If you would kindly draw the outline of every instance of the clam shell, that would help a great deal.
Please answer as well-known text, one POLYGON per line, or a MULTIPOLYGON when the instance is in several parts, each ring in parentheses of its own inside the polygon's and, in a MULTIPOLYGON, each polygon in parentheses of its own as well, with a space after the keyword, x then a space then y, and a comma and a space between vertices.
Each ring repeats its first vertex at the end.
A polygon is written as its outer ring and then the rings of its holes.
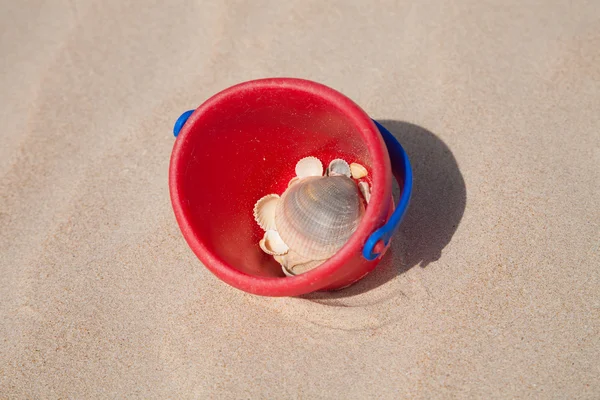
POLYGON ((321 265, 326 260, 313 260, 315 261, 310 261, 306 263, 292 265, 289 267, 282 267, 285 273, 289 273, 293 275, 298 275, 309 271, 321 265))
POLYGON ((289 181, 288 186, 288 187, 292 185, 298 181, 300 179, 297 177, 298 176, 294 177, 289 181))
POLYGON ((367 204, 370 202, 371 194, 370 188, 369 184, 365 181, 361 181, 358 183, 358 187, 361 193, 367 204))
POLYGON ((327 171, 328 176, 344 176, 351 177, 351 169, 349 164, 345 160, 341 159, 334 159, 329 165, 327 171))
POLYGON ((262 229, 266 231, 276 229, 275 224, 275 210, 277 202, 280 200, 280 196, 276 194, 270 194, 263 197, 256 202, 253 211, 253 213, 255 220, 262 229))
POLYGON ((265 234, 259 243, 260 248, 266 253, 272 255, 281 255, 286 254, 290 249, 282 239, 277 231, 273 230, 266 230, 265 234))
POLYGON ((302 159, 296 164, 295 170, 297 178, 303 178, 311 176, 323 176, 323 166, 321 161, 318 158, 310 156, 312 157, 306 157, 302 159))
POLYGON ((354 179, 360 179, 368 175, 368 172, 366 168, 360 164, 356 163, 352 163, 351 165, 350 163, 350 168, 351 174, 354 179))
POLYGON ((291 250, 284 255, 274 256, 274 258, 282 267, 284 274, 288 276, 292 276, 300 274, 308 271, 315 268, 327 260, 310 260, 291 250))
POLYGON ((327 259, 343 246, 354 232, 360 222, 364 209, 356 183, 351 179, 345 176, 335 176, 331 177, 309 177, 301 180, 290 187, 286 190, 277 204, 275 212, 275 224, 282 239, 293 251, 310 260, 320 260, 327 259))

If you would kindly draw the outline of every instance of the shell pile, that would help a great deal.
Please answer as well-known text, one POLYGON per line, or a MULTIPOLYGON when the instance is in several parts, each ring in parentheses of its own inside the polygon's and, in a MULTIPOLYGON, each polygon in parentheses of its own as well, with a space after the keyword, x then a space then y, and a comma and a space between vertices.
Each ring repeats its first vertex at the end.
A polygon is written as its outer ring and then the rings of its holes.
POLYGON ((288 187, 282 195, 268 194, 257 201, 254 207, 254 218, 265 233, 259 244, 260 248, 275 259, 281 266, 285 275, 292 276, 306 272, 320 265, 337 252, 357 229, 370 198, 370 186, 364 179, 368 173, 365 167, 356 163, 349 164, 341 159, 332 160, 325 172, 321 161, 315 157, 305 157, 298 162, 295 169, 296 175, 289 183, 288 187))

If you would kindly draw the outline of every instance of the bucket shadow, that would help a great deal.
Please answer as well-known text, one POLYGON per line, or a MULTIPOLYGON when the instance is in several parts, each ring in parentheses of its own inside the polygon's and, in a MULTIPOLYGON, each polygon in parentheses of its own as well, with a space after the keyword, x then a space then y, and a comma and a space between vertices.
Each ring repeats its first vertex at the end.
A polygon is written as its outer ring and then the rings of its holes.
MULTIPOLYGON (((377 120, 383 125, 396 137, 408 154, 413 170, 414 181, 412 198, 407 213, 398 231, 392 239, 392 243, 387 253, 377 268, 363 279, 350 287, 335 292, 320 292, 302 296, 306 299, 315 301, 337 299, 355 296, 374 289, 380 286, 417 265, 423 268, 440 258, 443 250, 450 242, 463 216, 466 204, 466 186, 456 160, 447 145, 431 132, 419 126, 406 122, 391 120, 377 120)), ((394 196, 398 199, 399 189, 395 183, 394 196)), ((336 304, 328 302, 330 306, 336 304)))

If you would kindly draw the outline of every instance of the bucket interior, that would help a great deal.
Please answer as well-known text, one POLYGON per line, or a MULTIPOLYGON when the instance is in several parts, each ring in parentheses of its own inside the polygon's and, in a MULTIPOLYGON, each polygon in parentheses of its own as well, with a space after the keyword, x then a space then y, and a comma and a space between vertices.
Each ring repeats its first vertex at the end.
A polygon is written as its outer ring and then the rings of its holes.
POLYGON ((264 233, 254 220, 253 209, 255 202, 266 194, 273 193, 281 195, 295 174, 295 164, 303 157, 314 156, 320 159, 326 168, 331 160, 338 158, 364 165, 372 176, 371 156, 359 130, 336 103, 309 92, 287 88, 270 88, 266 90, 246 90, 222 97, 208 107, 204 107, 198 118, 192 118, 188 131, 181 145, 177 168, 178 174, 178 188, 183 209, 197 238, 223 262, 246 274, 262 277, 284 277, 279 264, 270 256, 262 252, 258 244, 264 233))

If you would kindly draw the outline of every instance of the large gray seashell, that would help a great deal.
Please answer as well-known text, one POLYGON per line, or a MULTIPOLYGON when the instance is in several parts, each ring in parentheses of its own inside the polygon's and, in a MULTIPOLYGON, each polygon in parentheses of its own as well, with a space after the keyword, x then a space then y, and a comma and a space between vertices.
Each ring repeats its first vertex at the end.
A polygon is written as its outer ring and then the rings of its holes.
POLYGON ((284 242, 298 254, 311 260, 322 260, 330 257, 341 248, 355 231, 364 212, 364 207, 360 197, 357 185, 352 179, 345 176, 307 177, 290 186, 282 196, 275 209, 275 222, 276 228, 284 242))

